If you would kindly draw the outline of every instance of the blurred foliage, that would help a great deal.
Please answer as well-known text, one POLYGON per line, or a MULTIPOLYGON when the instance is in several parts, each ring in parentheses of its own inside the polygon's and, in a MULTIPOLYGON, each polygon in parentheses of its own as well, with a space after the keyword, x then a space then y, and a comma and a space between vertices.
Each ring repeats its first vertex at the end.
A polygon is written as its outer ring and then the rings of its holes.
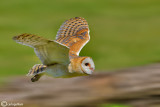
POLYGON ((0 0, 0 63, 0 69, 1 67, 0 76, 17 75, 26 74, 31 67, 35 64, 40 62, 30 47, 23 46, 16 43, 12 40, 12 36, 18 35, 22 33, 27 33, 36 34, 47 38, 54 39, 59 28, 62 23, 66 20, 70 18, 78 16, 83 17, 88 21, 90 28, 91 41, 82 49, 81 56, 91 56, 95 63, 97 70, 102 70, 117 69, 121 68, 141 65, 150 63, 160 60, 160 0, 13 0, 9 1, 5 0, 0 0))

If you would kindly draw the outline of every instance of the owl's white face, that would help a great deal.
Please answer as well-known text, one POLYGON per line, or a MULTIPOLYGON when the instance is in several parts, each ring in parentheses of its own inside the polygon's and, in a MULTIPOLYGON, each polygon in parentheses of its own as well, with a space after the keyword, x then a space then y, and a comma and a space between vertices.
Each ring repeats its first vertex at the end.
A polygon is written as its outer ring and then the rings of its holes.
POLYGON ((93 60, 89 57, 86 58, 82 61, 81 66, 83 73, 88 74, 92 74, 95 68, 95 66, 93 60))

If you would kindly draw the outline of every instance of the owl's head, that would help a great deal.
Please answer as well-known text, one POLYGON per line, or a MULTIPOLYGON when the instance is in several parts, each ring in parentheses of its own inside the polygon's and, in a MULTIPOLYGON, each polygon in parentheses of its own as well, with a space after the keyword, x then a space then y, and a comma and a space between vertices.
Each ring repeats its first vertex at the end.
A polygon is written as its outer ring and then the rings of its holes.
POLYGON ((79 57, 71 59, 71 62, 69 66, 69 72, 73 73, 74 72, 84 74, 88 74, 88 75, 93 73, 93 72, 95 68, 94 62, 93 62, 92 58, 88 57, 79 57))
POLYGON ((81 67, 82 72, 88 74, 92 74, 95 68, 95 66, 93 61, 90 57, 86 57, 88 58, 85 58, 82 60, 81 67))

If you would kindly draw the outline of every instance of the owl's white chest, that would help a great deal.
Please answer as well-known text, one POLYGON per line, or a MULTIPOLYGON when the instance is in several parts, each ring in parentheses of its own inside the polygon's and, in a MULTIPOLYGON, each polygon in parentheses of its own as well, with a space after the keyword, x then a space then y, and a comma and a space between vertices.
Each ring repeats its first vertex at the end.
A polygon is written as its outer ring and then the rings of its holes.
POLYGON ((46 71, 45 69, 46 74, 51 76, 55 78, 69 78, 78 76, 82 76, 85 74, 75 73, 70 73, 68 69, 68 66, 67 65, 63 65, 58 64, 51 66, 47 67, 46 71))
POLYGON ((68 75, 69 71, 68 73, 68 69, 67 66, 58 64, 55 65, 47 67, 46 71, 45 69, 46 73, 47 74, 56 78, 62 77, 68 75))

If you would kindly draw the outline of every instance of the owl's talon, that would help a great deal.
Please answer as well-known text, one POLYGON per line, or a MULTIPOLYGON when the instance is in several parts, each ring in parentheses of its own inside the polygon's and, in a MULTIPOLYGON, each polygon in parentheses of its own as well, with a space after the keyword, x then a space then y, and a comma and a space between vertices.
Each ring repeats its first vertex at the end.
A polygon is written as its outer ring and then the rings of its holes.
POLYGON ((36 75, 30 79, 32 80, 30 81, 34 82, 38 81, 40 79, 41 75, 37 75, 39 74, 36 75))

